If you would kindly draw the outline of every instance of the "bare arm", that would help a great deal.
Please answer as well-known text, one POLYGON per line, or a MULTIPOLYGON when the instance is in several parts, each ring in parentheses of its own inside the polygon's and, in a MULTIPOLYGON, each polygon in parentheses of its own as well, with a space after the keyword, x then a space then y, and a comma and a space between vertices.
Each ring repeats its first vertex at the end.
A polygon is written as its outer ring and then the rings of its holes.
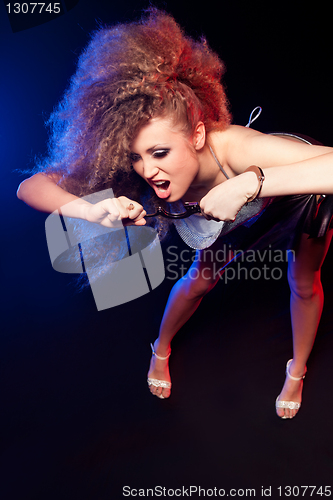
POLYGON ((266 178, 259 197, 264 197, 303 194, 333 194, 333 149, 328 147, 310 145, 260 133, 244 127, 233 126, 226 132, 228 140, 224 142, 226 163, 236 175, 229 180, 215 187, 201 200, 200 205, 204 212, 220 220, 233 220, 240 209, 252 195, 258 186, 258 181, 254 172, 243 172, 251 165, 257 165, 263 169, 266 178))
MULTIPOLYGON (((40 211, 50 213, 61 208, 67 204, 76 200, 79 201, 78 197, 66 191, 57 185, 57 178, 48 176, 42 173, 38 173, 20 183, 17 193, 18 198, 33 208, 40 211)), ((89 204, 83 200, 80 201, 82 202, 77 204, 77 214, 67 214, 74 217, 83 218, 83 206, 89 204)))
POLYGON ((324 155, 292 164, 279 167, 274 167, 265 169, 265 180, 260 197, 271 196, 289 195, 296 194, 333 194, 333 153, 329 153, 324 155))
POLYGON ((116 227, 120 221, 125 224, 144 225, 146 222, 144 218, 146 213, 140 204, 123 196, 116 198, 108 198, 96 204, 92 204, 66 191, 57 185, 57 178, 48 176, 42 173, 38 173, 27 179, 20 184, 17 194, 18 198, 26 203, 33 208, 40 211, 51 213, 57 210, 66 216, 83 219, 101 224, 107 227, 116 227))
POLYGON ((333 194, 333 148, 321 146, 309 145, 304 143, 260 133, 254 130, 241 127, 233 127, 229 137, 227 153, 227 160, 232 169, 237 173, 242 173, 249 166, 253 164, 260 166, 264 171, 266 177, 260 197, 299 194, 333 194))

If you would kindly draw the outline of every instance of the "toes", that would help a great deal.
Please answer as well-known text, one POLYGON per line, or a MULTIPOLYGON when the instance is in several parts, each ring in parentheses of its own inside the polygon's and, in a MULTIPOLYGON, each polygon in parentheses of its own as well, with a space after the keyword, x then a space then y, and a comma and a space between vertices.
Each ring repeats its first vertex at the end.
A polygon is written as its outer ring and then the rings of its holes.
POLYGON ((282 418, 286 418, 285 414, 285 410, 282 408, 276 408, 276 412, 279 417, 282 418))
POLYGON ((150 392, 155 396, 159 397, 160 399, 164 399, 169 397, 171 393, 171 392, 170 388, 161 386, 161 382, 157 379, 148 379, 148 384, 150 392))
POLYGON ((295 417, 297 415, 298 411, 297 409, 283 408, 276 407, 276 415, 282 419, 291 419, 295 417))
POLYGON ((161 399, 165 399, 169 397, 171 393, 171 390, 167 388, 157 387, 156 388, 155 386, 154 391, 151 391, 153 394, 161 399))
POLYGON ((162 393, 162 387, 156 387, 155 392, 154 394, 158 397, 161 397, 162 393))
POLYGON ((294 409, 290 411, 290 418, 293 418, 297 415, 298 411, 297 409, 294 409))
POLYGON ((289 410, 284 408, 277 408, 276 411, 277 415, 282 419, 289 419, 289 410))
POLYGON ((151 384, 149 388, 151 393, 155 396, 158 396, 159 397, 161 392, 161 388, 156 386, 156 385, 151 384))
POLYGON ((171 393, 171 390, 167 388, 163 388, 162 393, 162 397, 165 398, 169 398, 171 393))

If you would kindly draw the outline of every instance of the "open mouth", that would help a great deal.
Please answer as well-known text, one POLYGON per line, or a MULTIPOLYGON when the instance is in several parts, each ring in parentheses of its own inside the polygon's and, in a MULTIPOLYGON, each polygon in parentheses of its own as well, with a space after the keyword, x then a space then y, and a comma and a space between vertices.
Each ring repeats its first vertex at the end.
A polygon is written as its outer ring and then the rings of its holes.
POLYGON ((155 181, 154 184, 158 190, 163 192, 167 191, 168 188, 170 184, 170 181, 155 181))
POLYGON ((169 196, 170 194, 170 181, 166 180, 162 180, 158 181, 153 181, 153 186, 152 186, 154 189, 156 194, 161 198, 165 198, 169 196))

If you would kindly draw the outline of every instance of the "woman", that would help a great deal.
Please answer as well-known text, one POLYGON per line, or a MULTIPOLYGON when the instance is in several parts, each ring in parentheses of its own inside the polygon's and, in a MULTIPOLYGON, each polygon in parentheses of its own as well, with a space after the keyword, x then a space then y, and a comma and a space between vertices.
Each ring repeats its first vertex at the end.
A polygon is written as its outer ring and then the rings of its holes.
MULTIPOLYGON (((121 220, 124 224, 145 225, 146 210, 163 205, 168 208, 180 201, 199 202, 202 214, 190 217, 191 222, 176 225, 180 235, 199 251, 190 272, 176 283, 171 293, 161 325, 160 335, 152 347, 153 353, 148 378, 151 392, 161 398, 169 397, 171 385, 168 364, 171 339, 197 308, 202 298, 217 282, 215 251, 232 240, 234 248, 260 247, 273 239, 278 245, 277 233, 289 234, 283 245, 294 248, 296 257, 290 261, 288 276, 291 289, 291 310, 294 345, 294 356, 287 366, 286 380, 277 402, 277 414, 282 418, 294 418, 300 406, 303 380, 322 309, 323 297, 320 279, 320 269, 331 239, 330 220, 315 234, 320 237, 309 239, 307 233, 312 232, 312 219, 317 210, 315 195, 333 193, 333 150, 261 134, 248 128, 231 125, 226 96, 220 80, 224 70, 222 62, 209 48, 205 40, 198 42, 186 37, 172 17, 152 9, 140 22, 102 29, 96 33, 80 58, 78 68, 64 97, 51 118, 53 132, 49 155, 39 167, 40 171, 22 183, 18 192, 19 198, 38 210, 49 212, 59 209, 66 215, 92 221, 111 227, 121 220), (116 197, 92 205, 79 197, 113 187, 116 197)), ((162 237, 166 232, 169 224, 162 218, 149 219, 162 237)), ((232 258, 231 251, 225 262, 232 258)))

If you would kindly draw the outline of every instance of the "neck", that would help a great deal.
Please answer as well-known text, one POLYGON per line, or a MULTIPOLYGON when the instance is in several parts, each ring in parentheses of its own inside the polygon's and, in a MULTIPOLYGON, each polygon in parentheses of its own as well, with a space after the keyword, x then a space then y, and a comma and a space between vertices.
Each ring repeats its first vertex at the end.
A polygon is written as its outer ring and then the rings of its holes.
POLYGON ((206 141, 205 146, 201 150, 197 151, 197 156, 199 164, 199 170, 197 175, 184 198, 187 201, 198 201, 214 187, 220 184, 226 180, 225 176, 222 172, 214 158, 210 150, 209 146, 206 141))

